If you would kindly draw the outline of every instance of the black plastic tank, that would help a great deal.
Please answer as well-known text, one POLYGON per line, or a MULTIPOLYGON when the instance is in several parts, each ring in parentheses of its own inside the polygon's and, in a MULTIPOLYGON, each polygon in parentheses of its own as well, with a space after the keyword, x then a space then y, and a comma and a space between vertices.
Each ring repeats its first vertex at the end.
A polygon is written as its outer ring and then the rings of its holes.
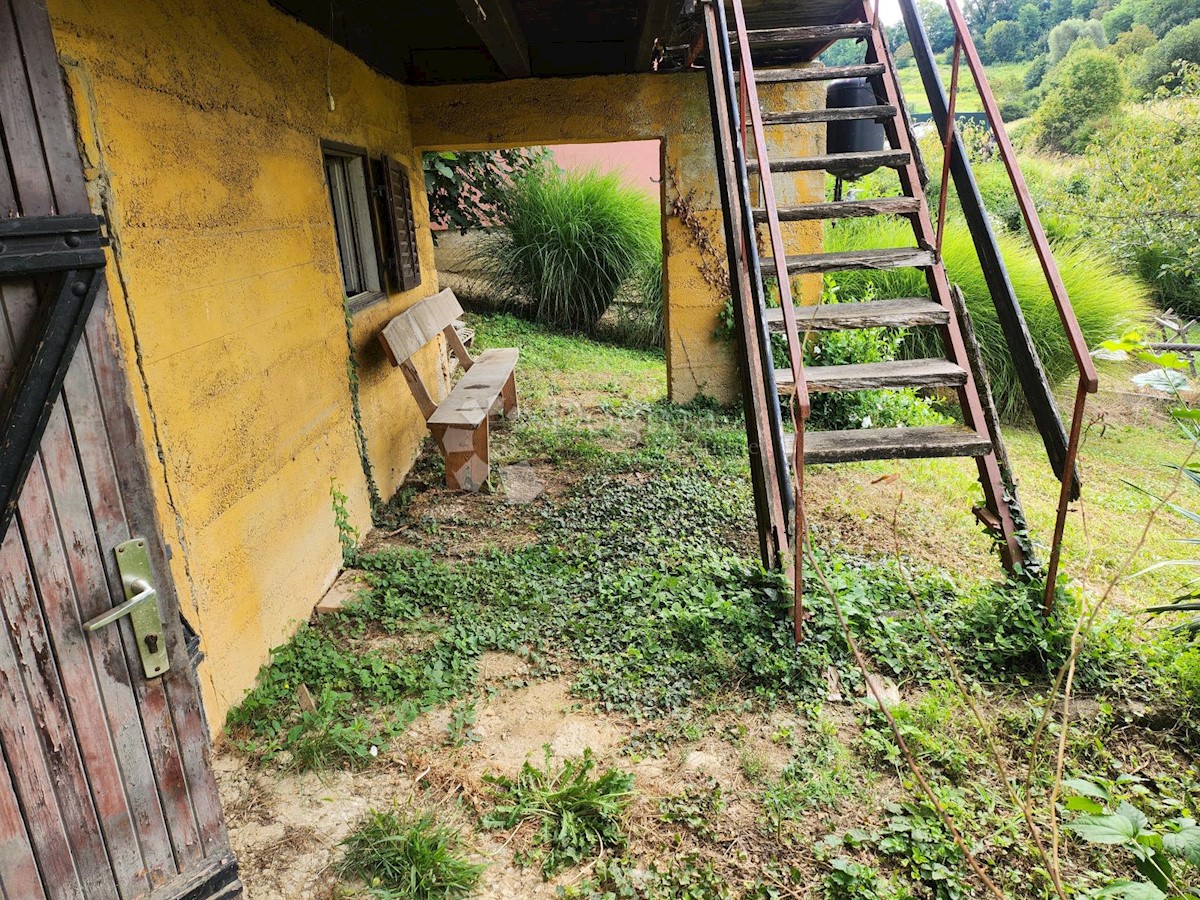
MULTIPOLYGON (((862 153, 882 150, 885 142, 885 132, 883 123, 868 118, 827 122, 827 154, 862 153)), ((880 105, 868 78, 853 78, 831 81, 827 87, 826 108, 847 108, 880 105)), ((863 176, 878 167, 870 167, 843 173, 841 178, 851 181, 863 176)))

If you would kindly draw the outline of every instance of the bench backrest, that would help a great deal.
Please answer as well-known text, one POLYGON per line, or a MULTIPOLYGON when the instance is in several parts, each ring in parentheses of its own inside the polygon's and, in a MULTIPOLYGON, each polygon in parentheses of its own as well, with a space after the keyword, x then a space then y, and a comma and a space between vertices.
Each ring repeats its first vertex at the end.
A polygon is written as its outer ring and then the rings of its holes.
POLYGON ((462 315, 463 311, 452 290, 448 288, 419 302, 390 321, 380 333, 380 339, 392 365, 397 366, 401 365, 448 327, 462 315))

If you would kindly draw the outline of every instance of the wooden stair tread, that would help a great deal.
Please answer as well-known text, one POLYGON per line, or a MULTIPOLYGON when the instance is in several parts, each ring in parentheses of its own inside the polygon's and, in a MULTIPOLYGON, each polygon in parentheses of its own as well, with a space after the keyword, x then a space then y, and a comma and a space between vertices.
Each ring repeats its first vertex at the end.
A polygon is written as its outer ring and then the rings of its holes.
MULTIPOLYGON (((837 23, 831 24, 785 27, 769 29, 749 30, 747 36, 751 49, 768 47, 773 48, 828 42, 837 40, 869 37, 872 27, 869 23, 837 23)), ((737 49, 737 34, 731 32, 730 39, 733 48, 737 49)))
MULTIPOLYGON (((925 325, 943 325, 949 321, 949 312, 938 303, 930 299, 917 297, 825 304, 795 307, 797 326, 801 334, 807 330, 822 331, 848 330, 878 327, 905 327, 925 325)), ((783 331, 783 310, 777 307, 766 310, 766 322, 772 331, 783 331)))
MULTIPOLYGON (((935 264, 937 260, 935 252, 918 248, 887 248, 883 249, 859 250, 787 256, 787 270, 791 274, 819 273, 833 271, 866 270, 913 267, 927 267, 935 264)), ((760 260, 761 271, 766 275, 775 274, 775 263, 773 258, 765 257, 760 260)))
MULTIPOLYGON (((865 200, 846 200, 778 207, 779 221, 804 221, 859 217, 879 215, 916 215, 920 209, 920 201, 914 197, 901 196, 869 199, 865 200)), ((767 221, 766 209, 756 208, 753 213, 756 222, 763 223, 767 221)))
MULTIPOLYGON (((871 77, 882 74, 885 68, 881 63, 838 66, 811 66, 755 70, 755 80, 757 84, 775 83, 825 81, 849 78, 871 77)), ((739 73, 735 73, 736 80, 739 73)))
MULTIPOLYGON (((967 373, 961 367, 945 359, 934 358, 826 366, 805 366, 804 373, 809 391, 813 393, 916 387, 957 387, 966 383, 967 373)), ((777 387, 781 393, 790 393, 794 388, 791 369, 780 369, 775 372, 777 387)))
POLYGON ((872 105, 870 106, 840 107, 831 107, 813 110, 798 110, 763 114, 762 119, 764 125, 791 125, 869 119, 876 120, 894 118, 897 112, 896 107, 889 105, 872 105))
MULTIPOLYGON (((770 162, 770 168, 773 173, 808 171, 822 171, 833 172, 884 167, 900 168, 909 164, 911 158, 909 152, 894 150, 885 150, 856 153, 825 154, 794 158, 775 159, 770 162)), ((755 174, 759 171, 758 160, 747 160, 748 173, 755 174)))
MULTIPOLYGON (((805 464, 829 464, 871 460, 952 457, 975 457, 987 455, 992 449, 991 440, 962 425, 952 425, 818 432, 805 432, 804 460, 805 464)), ((784 436, 785 449, 790 460, 794 452, 794 435, 789 433, 784 436)))

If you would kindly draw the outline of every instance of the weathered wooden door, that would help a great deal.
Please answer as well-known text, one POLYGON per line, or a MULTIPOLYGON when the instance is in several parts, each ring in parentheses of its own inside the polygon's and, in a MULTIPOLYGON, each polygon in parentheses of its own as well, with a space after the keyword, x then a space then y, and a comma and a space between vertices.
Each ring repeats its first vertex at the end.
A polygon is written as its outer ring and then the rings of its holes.
POLYGON ((6 386, 0 414, 2 469, 15 504, 0 543, 0 894, 3 900, 225 898, 241 893, 208 757, 208 738, 151 497, 145 446, 135 419, 103 279, 56 272, 51 256, 84 259, 79 235, 71 230, 91 214, 65 91, 43 0, 0 0, 0 261, 7 276, 0 278, 0 378, 6 386), (165 646, 170 668, 158 677, 147 677, 129 617, 88 632, 83 624, 127 600, 115 549, 132 538, 144 539, 163 627, 148 642, 165 646), (52 341, 59 309, 95 297, 90 316, 78 315, 74 349, 57 368, 36 354, 52 341), (22 448, 12 434, 34 434, 22 448), (23 431, 12 422, 36 422, 36 429, 23 431))

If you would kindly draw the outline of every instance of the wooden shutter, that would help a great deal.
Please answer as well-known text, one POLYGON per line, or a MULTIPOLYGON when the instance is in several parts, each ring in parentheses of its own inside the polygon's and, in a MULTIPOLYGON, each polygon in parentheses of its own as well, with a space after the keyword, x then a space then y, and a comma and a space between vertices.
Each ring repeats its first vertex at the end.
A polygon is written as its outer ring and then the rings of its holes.
POLYGON ((407 168, 390 158, 385 158, 383 162, 384 186, 388 217, 390 221, 389 235, 391 243, 388 267, 395 284, 402 290, 409 290, 421 285, 420 261, 417 247, 416 230, 409 174, 407 168))

